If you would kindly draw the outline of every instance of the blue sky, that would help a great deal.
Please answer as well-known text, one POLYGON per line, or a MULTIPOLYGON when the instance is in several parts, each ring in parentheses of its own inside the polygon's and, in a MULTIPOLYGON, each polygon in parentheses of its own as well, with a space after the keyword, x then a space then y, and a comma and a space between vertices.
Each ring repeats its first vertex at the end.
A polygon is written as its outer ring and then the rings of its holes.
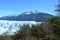
POLYGON ((50 14, 54 14, 55 6, 57 4, 57 0, 0 0, 0 16, 6 15, 19 14, 26 11, 32 11, 39 10, 41 12, 49 13, 50 14))

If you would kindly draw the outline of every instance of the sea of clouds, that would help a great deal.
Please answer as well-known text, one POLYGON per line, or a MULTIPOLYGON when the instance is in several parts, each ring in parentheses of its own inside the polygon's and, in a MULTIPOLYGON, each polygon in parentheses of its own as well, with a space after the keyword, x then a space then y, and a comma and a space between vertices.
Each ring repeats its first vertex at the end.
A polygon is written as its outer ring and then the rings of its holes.
POLYGON ((6 32, 10 33, 8 34, 13 34, 15 32, 19 30, 20 26, 24 25, 25 24, 29 24, 31 27, 31 24, 36 24, 36 21, 10 21, 4 20, 0 20, 0 34, 2 34, 6 32))

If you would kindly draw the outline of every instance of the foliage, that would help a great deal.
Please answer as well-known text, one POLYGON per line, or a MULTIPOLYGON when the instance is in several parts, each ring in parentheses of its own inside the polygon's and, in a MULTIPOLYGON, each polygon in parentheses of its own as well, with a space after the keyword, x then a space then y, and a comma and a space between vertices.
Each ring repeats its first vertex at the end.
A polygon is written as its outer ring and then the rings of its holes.
POLYGON ((6 36, 2 36, 1 39, 2 40, 13 40, 13 39, 12 35, 4 35, 6 36))
POLYGON ((30 29, 29 25, 24 25, 20 27, 20 29, 15 36, 15 40, 16 39, 26 40, 30 35, 30 29))
POLYGON ((35 24, 37 25, 32 25, 31 27, 28 25, 24 25, 20 27, 20 29, 15 36, 15 39, 28 40, 35 40, 33 39, 38 40, 41 38, 42 30, 41 25, 39 24, 35 24))
POLYGON ((49 19, 45 22, 48 22, 49 25, 46 25, 52 29, 50 29, 51 31, 50 30, 51 34, 50 33, 51 38, 50 36, 51 40, 53 39, 56 40, 60 40, 60 17, 53 17, 49 19))
POLYGON ((40 24, 35 24, 37 25, 32 25, 31 32, 32 36, 39 38, 41 37, 42 32, 42 28, 40 24))
POLYGON ((57 7, 55 11, 59 14, 57 15, 60 16, 59 13, 60 15, 60 0, 58 0, 58 4, 55 6, 57 7))

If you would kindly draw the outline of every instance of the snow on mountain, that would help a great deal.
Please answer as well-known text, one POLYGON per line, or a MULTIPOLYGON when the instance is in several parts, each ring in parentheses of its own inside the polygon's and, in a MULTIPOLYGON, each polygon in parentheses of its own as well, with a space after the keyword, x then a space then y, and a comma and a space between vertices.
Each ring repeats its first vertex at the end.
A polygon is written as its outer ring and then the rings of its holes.
POLYGON ((37 10, 33 11, 34 12, 31 11, 21 13, 23 14, 27 14, 25 15, 34 14, 38 14, 40 12, 37 10))

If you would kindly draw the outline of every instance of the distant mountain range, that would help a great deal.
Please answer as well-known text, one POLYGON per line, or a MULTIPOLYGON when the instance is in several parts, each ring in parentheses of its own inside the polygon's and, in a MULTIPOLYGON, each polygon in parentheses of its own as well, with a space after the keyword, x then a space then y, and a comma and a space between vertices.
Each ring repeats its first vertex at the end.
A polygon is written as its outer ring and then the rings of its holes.
POLYGON ((31 12, 25 12, 19 15, 14 14, 16 15, 6 16, 0 17, 0 20, 5 20, 18 21, 33 21, 42 22, 48 18, 52 17, 54 15, 51 15, 46 13, 35 11, 36 12, 29 11, 31 12))

